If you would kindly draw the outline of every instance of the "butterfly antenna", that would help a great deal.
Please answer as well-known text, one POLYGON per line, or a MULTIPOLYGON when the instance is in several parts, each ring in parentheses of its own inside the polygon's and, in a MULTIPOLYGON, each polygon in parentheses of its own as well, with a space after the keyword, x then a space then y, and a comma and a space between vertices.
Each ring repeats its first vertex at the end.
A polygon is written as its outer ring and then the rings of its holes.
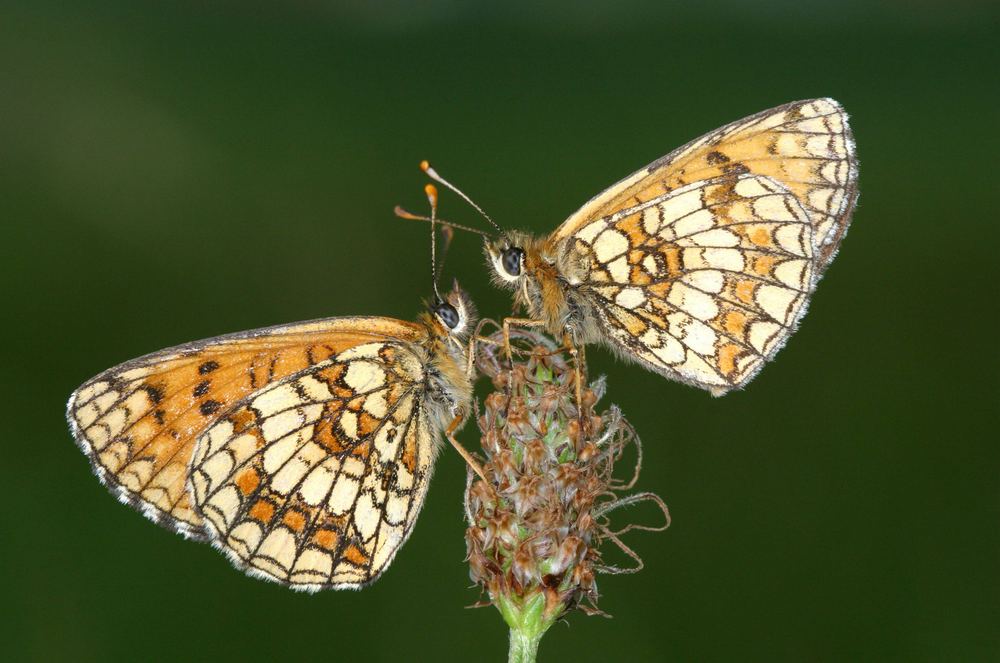
POLYGON ((436 187, 430 183, 425 186, 425 192, 431 207, 430 225, 431 229, 431 266, 432 284, 437 303, 443 301, 438 290, 438 275, 436 255, 436 239, 437 207, 438 193, 436 187))
POLYGON ((444 239, 444 243, 442 248, 440 261, 437 266, 437 280, 439 281, 444 271, 444 267, 450 246, 454 236, 454 230, 449 226, 441 225, 441 232, 444 239))
MULTIPOLYGON (((491 236, 484 231, 441 219, 436 219, 436 224, 440 226, 444 229, 458 229, 487 237, 491 236)), ((403 219, 430 222, 430 217, 415 214, 408 211, 402 207, 398 205, 394 209, 394 214, 398 217, 403 219)))
POLYGON ((497 223, 481 208, 460 190, 442 177, 432 168, 428 161, 424 160, 420 165, 421 169, 432 179, 445 186, 461 197, 471 206, 475 209, 496 229, 498 233, 502 235, 503 231, 497 223))

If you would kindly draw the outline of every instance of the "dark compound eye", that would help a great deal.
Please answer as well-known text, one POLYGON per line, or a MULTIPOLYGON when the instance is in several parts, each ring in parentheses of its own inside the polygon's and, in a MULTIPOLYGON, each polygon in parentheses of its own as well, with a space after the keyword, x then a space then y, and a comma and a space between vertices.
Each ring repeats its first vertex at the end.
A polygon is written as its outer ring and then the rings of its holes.
POLYGON ((521 273, 521 265, 524 254, 523 250, 517 247, 511 247, 506 249, 502 253, 501 262, 504 269, 510 276, 519 276, 521 273))
POLYGON ((459 315, 456 309, 452 305, 442 302, 440 302, 432 307, 432 311, 441 321, 444 325, 453 330, 457 327, 460 321, 459 315))

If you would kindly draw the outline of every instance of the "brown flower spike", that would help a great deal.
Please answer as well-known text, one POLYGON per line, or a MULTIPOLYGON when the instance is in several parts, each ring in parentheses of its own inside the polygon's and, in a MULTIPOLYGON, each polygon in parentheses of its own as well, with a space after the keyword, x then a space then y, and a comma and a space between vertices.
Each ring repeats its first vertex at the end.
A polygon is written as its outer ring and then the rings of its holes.
MULTIPOLYGON (((553 622, 574 608, 598 615, 596 573, 633 573, 643 568, 640 558, 620 540, 620 534, 633 529, 659 531, 669 526, 669 514, 663 500, 651 493, 623 494, 637 483, 641 454, 639 438, 615 406, 597 415, 593 407, 605 391, 603 378, 581 389, 582 413, 577 409, 574 367, 555 343, 540 332, 517 330, 512 336, 514 360, 508 362, 499 333, 492 338, 498 345, 481 345, 477 360, 480 371, 492 379, 495 390, 485 398, 478 419, 486 461, 482 467, 488 483, 470 473, 465 499, 468 524, 466 539, 470 574, 498 608, 511 629, 511 661, 533 661, 540 637, 553 622), (649 501, 661 509, 666 521, 658 527, 631 525, 613 531, 607 516, 617 508, 649 501), (629 443, 635 443, 638 458, 632 478, 626 482, 613 478, 615 466, 629 443), (622 569, 602 562, 601 545, 608 541, 634 561, 634 565, 622 569)), ((585 370, 581 366, 581 382, 586 385, 585 370)))

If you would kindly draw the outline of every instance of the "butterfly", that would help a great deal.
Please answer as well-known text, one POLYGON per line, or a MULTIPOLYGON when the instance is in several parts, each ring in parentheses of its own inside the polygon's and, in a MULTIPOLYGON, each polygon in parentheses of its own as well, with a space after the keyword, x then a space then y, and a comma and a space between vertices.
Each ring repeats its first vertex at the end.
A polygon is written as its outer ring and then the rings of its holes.
POLYGON ((415 323, 383 317, 337 317, 256 330, 203 340, 160 351, 111 368, 81 385, 68 400, 67 417, 75 440, 91 462, 97 477, 112 493, 154 521, 189 538, 209 541, 246 573, 303 590, 359 588, 376 580, 408 537, 423 504, 443 433, 451 442, 469 407, 472 393, 467 340, 476 316, 470 301, 457 284, 444 298, 437 296, 415 323))
MULTIPOLYGON (((547 237, 504 231, 481 211, 500 233, 485 242, 485 251, 497 284, 515 290, 515 301, 526 308, 532 321, 576 344, 604 343, 621 355, 671 379, 721 395, 748 383, 796 329, 818 280, 833 259, 849 225, 857 197, 857 165, 854 142, 843 108, 830 98, 790 103, 734 122, 684 145, 598 194, 547 237)), ((472 201, 437 175, 425 162, 424 171, 472 201)))

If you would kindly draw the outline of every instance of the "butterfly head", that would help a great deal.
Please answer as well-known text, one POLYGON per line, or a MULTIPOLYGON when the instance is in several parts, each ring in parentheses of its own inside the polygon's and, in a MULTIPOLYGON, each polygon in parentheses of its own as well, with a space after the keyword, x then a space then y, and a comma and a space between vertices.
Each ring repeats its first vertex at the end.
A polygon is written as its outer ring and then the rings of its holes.
POLYGON ((476 312, 474 306, 466 293, 455 280, 451 291, 440 298, 435 298, 428 306, 428 314, 439 326, 442 333, 452 338, 459 339, 464 339, 476 322, 476 312))
POLYGON ((562 254, 548 238, 535 236, 522 232, 510 231, 484 241, 484 250, 493 273, 493 280, 496 285, 514 291, 514 307, 523 306, 531 318, 544 321, 551 333, 562 333, 568 316, 567 283, 566 275, 572 271, 572 265, 560 258, 562 254))
POLYGON ((532 250, 535 244, 530 237, 522 233, 514 232, 506 232, 497 237, 487 238, 484 243, 484 250, 495 275, 495 279, 499 285, 514 288, 518 287, 526 273, 529 254, 532 250))

